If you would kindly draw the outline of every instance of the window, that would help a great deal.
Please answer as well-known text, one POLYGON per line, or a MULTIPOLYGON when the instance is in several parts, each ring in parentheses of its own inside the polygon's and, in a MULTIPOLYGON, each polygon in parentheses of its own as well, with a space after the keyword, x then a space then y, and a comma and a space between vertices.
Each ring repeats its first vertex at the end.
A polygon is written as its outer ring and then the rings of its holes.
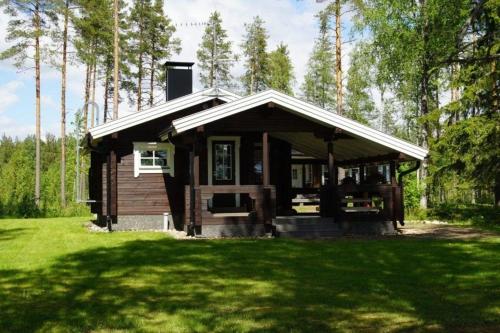
POLYGON ((169 143, 156 143, 136 142, 134 145, 134 176, 137 177, 142 173, 167 173, 174 177, 174 159, 175 147, 169 143))
POLYGON ((232 152, 233 145, 224 143, 214 143, 215 155, 215 180, 220 180, 227 181, 233 179, 233 172, 232 168, 233 164, 232 162, 233 158, 233 150, 232 152))

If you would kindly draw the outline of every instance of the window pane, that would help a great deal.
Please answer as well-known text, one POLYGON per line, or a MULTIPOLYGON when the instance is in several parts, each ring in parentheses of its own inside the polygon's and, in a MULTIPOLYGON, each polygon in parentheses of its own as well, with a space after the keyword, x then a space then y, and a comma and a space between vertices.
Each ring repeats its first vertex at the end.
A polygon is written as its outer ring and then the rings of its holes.
POLYGON ((233 176, 232 173, 232 144, 215 144, 215 174, 216 180, 232 180, 233 176))
POLYGON ((155 163, 155 167, 156 166, 166 167, 167 166, 167 162, 166 158, 156 158, 154 159, 155 163))
POLYGON ((163 150, 159 150, 155 151, 155 157, 160 158, 166 159, 167 157, 167 152, 163 150))
POLYGON ((146 151, 141 151, 141 157, 153 157, 153 155, 154 151, 150 150, 146 151))
POLYGON ((153 166, 153 159, 151 158, 141 158, 141 166, 153 166))

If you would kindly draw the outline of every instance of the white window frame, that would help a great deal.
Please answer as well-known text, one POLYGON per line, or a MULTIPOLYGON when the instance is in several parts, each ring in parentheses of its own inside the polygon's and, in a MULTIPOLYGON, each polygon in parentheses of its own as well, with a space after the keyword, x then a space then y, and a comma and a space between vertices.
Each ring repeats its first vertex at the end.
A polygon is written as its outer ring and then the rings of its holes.
POLYGON ((134 150, 134 177, 137 177, 141 174, 147 174, 166 173, 173 177, 174 177, 174 164, 175 146, 170 143, 146 142, 133 142, 134 150), (145 151, 150 150, 154 151, 158 150, 162 150, 166 151, 167 155, 167 166, 141 166, 141 151, 145 151))
MULTIPOLYGON (((207 164, 208 178, 208 185, 213 185, 212 177, 213 167, 212 163, 213 163, 212 149, 213 141, 235 141, 235 149, 234 153, 235 163, 235 170, 233 170, 233 177, 235 177, 235 185, 240 185, 240 156, 241 136, 211 136, 207 138, 208 166, 207 164)), ((240 194, 236 194, 236 206, 239 207, 240 205, 241 198, 240 194)), ((209 204, 210 208, 212 205, 212 199, 210 199, 209 204)))

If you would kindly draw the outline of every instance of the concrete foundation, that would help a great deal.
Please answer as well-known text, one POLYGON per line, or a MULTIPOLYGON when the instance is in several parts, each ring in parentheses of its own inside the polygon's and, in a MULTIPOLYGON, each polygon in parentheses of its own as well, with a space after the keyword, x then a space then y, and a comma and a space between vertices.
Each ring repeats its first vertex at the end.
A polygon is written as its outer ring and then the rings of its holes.
MULTIPOLYGON (((119 215, 116 220, 112 225, 112 230, 115 231, 138 230, 164 230, 164 215, 119 215)), ((175 222, 180 219, 170 215, 168 217, 168 229, 175 229, 175 222)), ((98 224, 104 226, 106 225, 106 216, 101 216, 98 220, 98 224)))
POLYGON ((344 235, 392 235, 397 233, 392 221, 350 221, 341 223, 341 228, 344 235))
POLYGON ((198 236, 213 238, 228 237, 260 237, 266 235, 266 230, 264 224, 238 224, 234 225, 203 225, 197 232, 198 236))

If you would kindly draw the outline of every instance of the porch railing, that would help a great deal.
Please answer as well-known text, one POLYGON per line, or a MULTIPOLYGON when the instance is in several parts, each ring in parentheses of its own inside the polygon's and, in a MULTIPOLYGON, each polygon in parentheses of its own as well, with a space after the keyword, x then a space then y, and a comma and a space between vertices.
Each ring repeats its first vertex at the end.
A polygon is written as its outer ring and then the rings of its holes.
POLYGON ((333 188, 323 187, 321 193, 321 205, 320 210, 322 215, 327 216, 333 216, 339 221, 351 220, 362 215, 364 220, 382 220, 395 222, 397 221, 404 222, 404 209, 401 185, 383 184, 372 185, 364 184, 362 185, 340 185, 333 188), (349 205, 353 205, 352 209, 349 205))
POLYGON ((204 224, 227 224, 250 223, 272 223, 272 218, 276 217, 276 193, 275 186, 251 185, 202 185, 195 186, 192 194, 190 185, 185 187, 185 222, 187 226, 193 219, 196 226, 200 226, 204 224), (220 212, 214 213, 209 206, 209 201, 213 199, 216 194, 239 194, 243 200, 247 200, 243 206, 247 208, 245 212, 227 212, 229 213, 220 212), (194 205, 190 205, 192 197, 194 200, 194 205))

